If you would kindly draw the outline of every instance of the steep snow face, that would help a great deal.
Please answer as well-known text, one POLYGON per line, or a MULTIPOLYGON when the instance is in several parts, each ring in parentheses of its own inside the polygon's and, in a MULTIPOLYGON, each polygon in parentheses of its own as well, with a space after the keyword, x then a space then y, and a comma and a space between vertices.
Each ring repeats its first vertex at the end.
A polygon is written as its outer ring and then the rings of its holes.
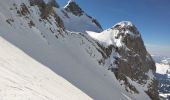
POLYGON ((79 100, 91 100, 91 98, 78 89, 67 81, 52 71, 47 67, 41 64, 35 60, 33 59, 22 51, 5 40, 1 37, 0 38, 0 71, 1 69, 0 78, 0 100, 50 100, 79 100))
POLYGON ((77 32, 81 32, 85 33, 87 31, 101 32, 103 30, 101 26, 97 20, 91 17, 84 12, 79 6, 76 2, 71 0, 72 1, 69 1, 67 5, 63 8, 56 10, 56 12, 62 19, 64 21, 65 27, 67 30, 77 32))
POLYGON ((127 21, 124 21, 120 22, 113 26, 116 27, 114 26, 127 27, 131 27, 135 26, 131 23, 133 22, 127 21))

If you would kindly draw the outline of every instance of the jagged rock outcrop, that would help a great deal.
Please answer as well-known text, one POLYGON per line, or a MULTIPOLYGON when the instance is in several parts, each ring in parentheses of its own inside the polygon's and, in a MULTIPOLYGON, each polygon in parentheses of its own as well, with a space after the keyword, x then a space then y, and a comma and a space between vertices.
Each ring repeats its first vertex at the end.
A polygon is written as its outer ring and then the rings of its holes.
POLYGON ((65 10, 72 13, 77 16, 79 16, 83 15, 84 12, 75 1, 71 0, 69 0, 68 4, 65 6, 65 10))
POLYGON ((127 23, 119 23, 113 27, 114 30, 118 30, 120 32, 117 36, 116 38, 120 38, 121 35, 122 39, 121 40, 124 45, 124 46, 118 48, 118 52, 120 56, 121 57, 117 59, 118 65, 117 63, 118 68, 116 74, 117 72, 117 78, 121 80, 121 79, 125 79, 125 77, 130 77, 132 81, 133 80, 140 84, 147 84, 147 80, 151 79, 152 81, 148 86, 149 89, 145 92, 154 100, 158 100, 159 98, 158 96, 157 83, 154 78, 152 79, 150 78, 152 77, 147 74, 150 70, 151 71, 154 73, 155 73, 156 69, 154 60, 152 58, 145 48, 143 41, 140 34, 137 29, 133 24, 128 25, 127 23), (127 33, 128 31, 129 33, 129 34, 127 33))
POLYGON ((51 17, 49 16, 53 16, 54 17, 58 27, 59 27, 64 30, 65 29, 64 24, 62 20, 57 14, 54 10, 53 7, 58 8, 59 7, 58 3, 54 0, 49 0, 47 4, 43 1, 45 0, 31 0, 30 3, 30 5, 35 6, 33 5, 37 5, 39 8, 41 12, 41 15, 40 15, 42 19, 44 19, 49 20, 47 19, 51 17))
POLYGON ((46 3, 42 0, 30 0, 30 4, 31 6, 38 5, 38 6, 43 7, 45 4, 46 3))
POLYGON ((58 3, 57 4, 56 0, 49 0, 47 4, 54 7, 59 8, 60 7, 58 3))

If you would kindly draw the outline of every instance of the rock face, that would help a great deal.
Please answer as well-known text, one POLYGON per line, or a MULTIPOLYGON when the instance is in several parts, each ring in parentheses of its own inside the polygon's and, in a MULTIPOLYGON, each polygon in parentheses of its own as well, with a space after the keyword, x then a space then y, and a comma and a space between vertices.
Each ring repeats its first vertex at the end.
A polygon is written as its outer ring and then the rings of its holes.
POLYGON ((44 5, 45 2, 42 0, 30 0, 30 5, 32 6, 36 5, 40 6, 44 5))
POLYGON ((58 3, 54 0, 52 0, 48 1, 47 5, 44 1, 45 0, 31 0, 30 3, 30 5, 35 6, 36 4, 39 8, 41 12, 41 15, 40 15, 42 19, 46 19, 49 20, 47 19, 51 17, 49 16, 53 16, 55 19, 57 26, 61 28, 63 31, 65 29, 64 24, 62 20, 57 14, 54 10, 53 7, 58 8, 59 7, 58 3))
POLYGON ((74 15, 79 16, 83 15, 84 11, 78 6, 80 5, 77 5, 75 1, 70 0, 66 6, 65 5, 65 10, 69 12, 72 12, 74 15))
MULTIPOLYGON (((152 70, 154 73, 156 70, 155 63, 151 57, 148 52, 147 52, 142 39, 139 32, 137 30, 135 26, 127 25, 121 26, 123 25, 116 25, 116 26, 112 28, 115 30, 119 30, 120 33, 118 34, 116 38, 118 38, 122 37, 121 40, 124 45, 124 46, 118 48, 118 52, 120 56, 121 59, 118 59, 118 69, 119 73, 123 73, 127 76, 133 78, 131 79, 136 80, 141 84, 145 83, 145 80, 149 79, 148 78, 148 76, 143 72, 149 72, 147 71, 152 70), (127 34, 126 32, 128 31, 132 33, 131 34, 127 34), (123 59, 125 60, 122 60, 123 59), (125 66, 127 67, 124 67, 125 66)), ((121 74, 117 76, 120 78, 121 76, 121 74)))
POLYGON ((58 3, 57 4, 56 0, 49 0, 48 5, 58 8, 60 7, 58 3))
MULTIPOLYGON (((121 41, 125 46, 120 47, 118 48, 118 52, 120 56, 117 60, 118 64, 117 63, 118 68, 116 74, 117 78, 121 80, 123 79, 124 80, 127 76, 133 80, 140 84, 147 84, 147 80, 153 78, 147 74, 149 71, 155 72, 156 70, 155 64, 152 58, 148 52, 147 52, 140 34, 135 26, 131 24, 129 25, 126 23, 119 23, 112 28, 120 31, 119 35, 115 38, 120 38, 121 35, 122 37, 121 41), (129 34, 125 33, 127 32, 131 33, 129 34)), ((154 100, 158 100, 159 99, 157 89, 157 85, 158 85, 154 78, 152 81, 148 86, 149 90, 145 92, 154 100)))

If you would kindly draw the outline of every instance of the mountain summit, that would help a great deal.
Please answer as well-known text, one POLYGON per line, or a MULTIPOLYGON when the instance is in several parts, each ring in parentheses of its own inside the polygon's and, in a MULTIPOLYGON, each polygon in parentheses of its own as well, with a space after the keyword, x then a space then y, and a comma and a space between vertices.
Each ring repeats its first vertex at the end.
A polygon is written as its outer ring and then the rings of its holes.
POLYGON ((84 97, 88 99, 103 100, 131 100, 159 100, 157 85, 154 75, 155 71, 155 64, 152 58, 146 49, 140 33, 135 26, 135 25, 128 21, 123 21, 116 24, 112 27, 104 31, 96 19, 86 14, 75 1, 71 0, 69 2, 64 8, 59 7, 56 1, 52 0, 47 3, 42 0, 0 0, 0 25, 1 23, 0 32, 0 36, 4 39, 0 39, 1 44, 5 43, 3 47, 7 46, 10 53, 11 46, 7 44, 9 42, 14 45, 14 53, 12 48, 11 50, 12 54, 17 53, 19 54, 15 56, 11 56, 5 52, 11 59, 6 63, 7 59, 0 58, 3 66, 0 66, 0 69, 3 69, 3 74, 0 74, 0 79, 4 80, 0 85, 0 97, 10 100, 10 95, 14 97, 13 99, 22 100, 42 98, 45 100, 64 99, 68 99, 77 100, 84 97), (65 90, 74 89, 74 94, 65 95, 65 90), (55 79, 56 75, 62 76, 65 80, 61 81, 55 79), (25 60, 19 55, 23 55, 27 59, 32 59, 30 60, 25 60), (8 65, 16 67, 14 68, 10 69, 8 65), (57 86, 58 90, 52 88, 57 86), (67 84, 69 84, 69 89, 67 88, 67 84), (9 77, 5 76, 10 73, 9 77), (24 50, 24 54, 20 52, 24 50), (36 62, 40 63, 37 66, 36 62), (50 77, 45 76, 50 74, 50 77), (3 94, 12 93, 7 95, 3 94), (29 71, 32 75, 29 75, 29 71), (77 91, 75 87, 79 89, 77 91), (16 50, 17 48, 21 50, 16 50))
POLYGON ((75 1, 71 0, 67 2, 69 3, 63 8, 57 10, 58 14, 63 21, 65 25, 65 28, 70 31, 81 32, 86 33, 86 31, 92 31, 99 32, 103 31, 102 27, 98 21, 94 18, 90 16, 81 9, 80 7, 75 1))
POLYGON ((78 16, 84 15, 83 14, 84 12, 74 0, 69 0, 67 5, 64 7, 66 11, 71 12, 75 15, 78 16))

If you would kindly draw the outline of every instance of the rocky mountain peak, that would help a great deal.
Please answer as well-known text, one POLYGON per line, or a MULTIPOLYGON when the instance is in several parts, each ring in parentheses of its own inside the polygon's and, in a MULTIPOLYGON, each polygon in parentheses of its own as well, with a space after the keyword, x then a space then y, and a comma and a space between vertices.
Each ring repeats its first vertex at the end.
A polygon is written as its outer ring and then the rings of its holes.
POLYGON ((137 29, 136 27, 132 22, 128 21, 124 21, 120 22, 114 25, 112 28, 113 29, 119 30, 121 34, 135 36, 140 36, 140 34, 137 29))
POLYGON ((39 5, 44 5, 46 3, 42 0, 30 0, 30 5, 32 6, 36 5, 41 6, 39 5))
POLYGON ((157 83, 155 80, 153 73, 155 73, 156 68, 153 60, 149 53, 148 53, 146 49, 142 38, 137 28, 130 22, 124 21, 118 23, 111 28, 100 33, 89 32, 88 34, 102 45, 101 47, 103 50, 105 55, 108 55, 106 56, 107 57, 103 56, 104 60, 105 58, 104 65, 107 61, 109 57, 111 62, 109 69, 113 72, 114 72, 117 79, 124 82, 125 87, 129 93, 130 92, 139 93, 138 89, 134 85, 130 83, 129 79, 136 82, 141 85, 146 85, 149 89, 144 91, 154 100, 158 100, 157 83), (118 53, 115 57, 114 52, 118 53), (115 67, 111 65, 116 65, 116 67, 115 67), (114 59, 114 61, 111 60, 114 59))
POLYGON ((69 0, 66 6, 64 7, 66 11, 71 12, 75 15, 78 16, 84 15, 83 14, 84 12, 74 0, 69 0))
POLYGON ((69 0, 68 3, 75 2, 75 0, 69 0))
POLYGON ((131 23, 133 22, 127 21, 122 21, 113 26, 117 26, 118 25, 122 27, 131 27, 135 26, 131 23))
POLYGON ((126 78, 127 76, 134 81, 135 81, 140 84, 146 84, 148 80, 152 80, 152 81, 148 86, 149 89, 145 92, 154 100, 156 100, 160 97, 154 95, 158 95, 157 88, 157 83, 154 78, 150 75, 148 74, 155 73, 156 69, 155 64, 151 56, 147 51, 144 44, 143 40, 139 32, 135 26, 130 22, 120 22, 114 26, 114 30, 118 30, 118 33, 116 38, 120 39, 123 44, 123 46, 118 48, 118 50, 117 50, 120 56, 117 60, 118 69, 117 70, 116 75, 119 80, 124 80, 127 85, 130 88, 134 91, 136 92, 136 91, 128 82, 126 83, 127 79, 126 78))

